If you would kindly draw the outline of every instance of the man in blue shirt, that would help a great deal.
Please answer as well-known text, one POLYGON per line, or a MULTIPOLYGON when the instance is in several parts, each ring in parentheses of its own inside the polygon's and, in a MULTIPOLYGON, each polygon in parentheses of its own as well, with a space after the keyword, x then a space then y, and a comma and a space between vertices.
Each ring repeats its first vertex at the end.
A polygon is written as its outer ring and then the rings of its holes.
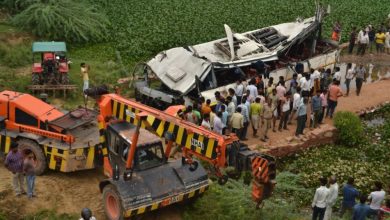
POLYGON ((353 215, 352 220, 365 220, 368 214, 370 208, 369 207, 366 203, 367 199, 367 196, 365 195, 361 195, 360 198, 360 204, 356 204, 353 209, 353 215))
POLYGON ((16 194, 16 196, 20 196, 21 194, 25 194, 24 185, 23 165, 23 161, 24 159, 22 154, 19 150, 18 147, 18 143, 15 142, 11 142, 10 148, 10 152, 8 153, 4 163, 6 168, 13 174, 13 178, 12 184, 16 194))
POLYGON ((322 91, 318 90, 316 91, 316 95, 312 97, 312 111, 314 115, 313 123, 313 127, 316 128, 318 124, 321 113, 322 107, 322 100, 320 96, 321 92, 322 91))
POLYGON ((341 219, 347 209, 348 210, 352 211, 352 210, 356 203, 356 199, 359 195, 359 193, 357 189, 353 186, 354 182, 354 178, 350 177, 349 177, 346 185, 344 186, 343 191, 343 200, 341 205, 340 214, 341 219))

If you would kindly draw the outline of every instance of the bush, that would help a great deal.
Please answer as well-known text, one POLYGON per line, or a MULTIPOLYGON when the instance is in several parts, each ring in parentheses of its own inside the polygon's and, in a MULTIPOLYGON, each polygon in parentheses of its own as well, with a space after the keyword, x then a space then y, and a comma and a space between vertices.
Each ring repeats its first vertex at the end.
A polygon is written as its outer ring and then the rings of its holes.
POLYGON ((7 10, 8 13, 13 14, 19 13, 35 2, 37 1, 35 0, 3 0, 0 4, 1 7, 7 10))
POLYGON ((212 184, 209 190, 204 195, 189 206, 185 206, 185 210, 183 215, 183 219, 195 220, 196 219, 216 219, 220 220, 229 219, 244 219, 248 220, 255 219, 266 219, 285 220, 302 219, 298 210, 297 201, 298 200, 309 195, 309 199, 312 199, 312 192, 303 188, 297 181, 298 176, 287 172, 282 172, 277 175, 276 179, 277 183, 275 192, 270 198, 266 200, 263 209, 255 209, 255 202, 252 201, 251 194, 251 186, 244 184, 242 178, 238 181, 231 179, 224 185, 222 186, 216 183, 212 184), (295 194, 293 190, 298 190, 295 194), (297 194, 300 198, 296 198, 297 194))
POLYGON ((82 1, 62 0, 36 0, 19 14, 12 18, 12 24, 28 31, 31 31, 34 35, 51 40, 64 40, 72 42, 95 42, 104 40, 107 35, 107 29, 110 23, 104 14, 100 13, 95 7, 82 1))
POLYGON ((350 112, 337 112, 335 115, 334 120, 334 124, 337 129, 338 133, 338 139, 339 143, 343 145, 352 147, 358 145, 362 142, 363 132, 363 127, 361 122, 359 118, 354 113, 350 112))
POLYGON ((0 63, 5 66, 13 68, 27 66, 25 65, 31 64, 31 56, 32 58, 30 46, 26 45, 27 44, 16 45, 12 45, 0 44, 0 63))

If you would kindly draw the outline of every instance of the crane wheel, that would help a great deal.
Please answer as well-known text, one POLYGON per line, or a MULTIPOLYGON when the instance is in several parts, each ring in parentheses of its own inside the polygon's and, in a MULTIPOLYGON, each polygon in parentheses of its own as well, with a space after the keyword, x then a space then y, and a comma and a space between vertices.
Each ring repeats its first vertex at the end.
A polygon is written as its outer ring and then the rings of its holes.
POLYGON ((23 154, 25 154, 29 151, 31 151, 33 153, 34 157, 35 160, 37 164, 36 163, 35 171, 36 175, 42 175, 47 169, 47 161, 43 151, 41 147, 34 141, 27 139, 20 139, 17 141, 19 149, 23 154))
POLYGON ((226 184, 228 180, 228 176, 226 175, 224 175, 218 178, 218 184, 223 185, 225 185, 226 184))
POLYGON ((123 218, 124 210, 121 201, 120 196, 115 186, 111 184, 108 185, 103 188, 103 199, 104 209, 108 219, 113 220, 122 220, 123 218))
POLYGON ((192 173, 193 172, 198 168, 199 164, 197 161, 193 161, 190 165, 189 169, 192 173))

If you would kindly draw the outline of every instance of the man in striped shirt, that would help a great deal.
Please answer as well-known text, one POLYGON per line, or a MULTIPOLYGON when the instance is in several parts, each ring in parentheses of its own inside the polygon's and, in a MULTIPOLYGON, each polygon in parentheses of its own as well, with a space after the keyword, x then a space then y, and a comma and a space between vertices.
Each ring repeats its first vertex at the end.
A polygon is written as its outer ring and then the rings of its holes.
POLYGON ((12 184, 14 189, 17 196, 20 196, 21 194, 25 194, 24 185, 23 164, 23 156, 21 152, 19 152, 18 148, 18 144, 15 142, 11 142, 11 146, 10 147, 11 149, 6 158, 5 162, 5 166, 8 170, 12 172, 13 176, 13 180, 12 184))

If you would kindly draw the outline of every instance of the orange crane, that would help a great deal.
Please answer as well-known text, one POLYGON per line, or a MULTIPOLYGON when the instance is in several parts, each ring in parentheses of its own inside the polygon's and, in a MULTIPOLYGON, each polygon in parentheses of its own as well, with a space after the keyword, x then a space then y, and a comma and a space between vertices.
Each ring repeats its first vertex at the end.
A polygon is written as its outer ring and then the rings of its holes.
POLYGON ((238 138, 233 134, 227 136, 218 134, 184 120, 177 116, 179 112, 184 110, 184 106, 171 106, 163 112, 132 100, 128 100, 116 94, 104 94, 98 100, 100 111, 98 118, 101 130, 100 132, 103 143, 103 148, 106 148, 104 163, 105 174, 111 178, 100 182, 100 188, 102 193, 105 211, 109 219, 119 219, 136 215, 193 197, 205 191, 208 187, 207 173, 195 158, 208 162, 213 165, 216 174, 219 178, 218 182, 223 185, 228 179, 227 175, 223 175, 221 169, 231 165, 238 171, 251 171, 253 175, 252 194, 253 199, 259 204, 270 195, 275 184, 275 164, 273 158, 251 150, 246 146, 240 143, 238 138), (171 150, 174 145, 181 147, 182 151, 182 160, 168 160, 171 150), (165 140, 165 144, 161 143, 161 139, 165 140))
POLYGON ((104 172, 109 178, 102 181, 99 186, 103 194, 103 202, 108 219, 119 219, 144 213, 178 202, 196 197, 206 191, 210 184, 208 174, 197 159, 211 163, 220 184, 224 184, 229 178, 221 171, 228 166, 234 167, 237 171, 251 171, 254 177, 252 195, 255 201, 259 203, 270 195, 275 184, 275 164, 273 158, 248 149, 245 145, 241 144, 234 134, 226 136, 218 134, 181 119, 178 114, 184 110, 184 106, 171 106, 163 112, 131 100, 126 99, 116 94, 106 94, 108 91, 96 91, 92 94, 97 98, 100 112, 82 108, 65 114, 51 105, 28 94, 11 91, 1 91, 0 96, 0 155, 8 153, 11 141, 18 142, 20 151, 32 151, 38 164, 37 171, 41 175, 47 168, 64 172, 69 172, 85 169, 90 169, 104 164, 104 172), (182 149, 182 160, 168 160, 171 150, 174 145, 182 149))
POLYGON ((37 163, 36 171, 37 175, 43 174, 47 168, 62 172, 70 172, 87 169, 92 169, 103 163, 102 156, 100 158, 98 153, 102 150, 98 136, 98 128, 96 120, 97 112, 83 108, 72 111, 65 114, 53 106, 33 96, 28 94, 5 90, 0 93, 0 156, 9 152, 11 140, 19 143, 19 149, 23 152, 31 151, 35 155, 35 159, 37 163))

